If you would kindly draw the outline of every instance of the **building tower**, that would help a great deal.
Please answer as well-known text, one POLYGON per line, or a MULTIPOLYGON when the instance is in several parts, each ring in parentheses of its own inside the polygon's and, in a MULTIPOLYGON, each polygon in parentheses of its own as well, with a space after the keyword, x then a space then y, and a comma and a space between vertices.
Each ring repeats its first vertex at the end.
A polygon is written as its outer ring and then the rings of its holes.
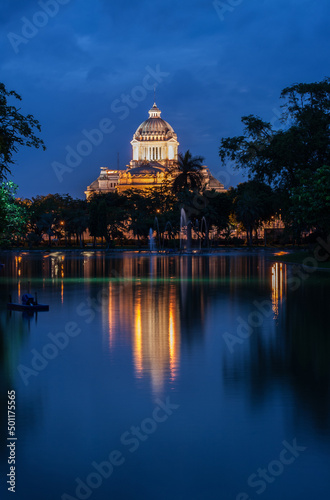
POLYGON ((149 111, 149 118, 142 123, 137 129, 131 142, 133 152, 130 167, 133 168, 141 165, 147 162, 157 162, 166 168, 177 159, 179 142, 177 140, 177 136, 170 124, 161 118, 161 112, 155 102, 153 106, 149 111))

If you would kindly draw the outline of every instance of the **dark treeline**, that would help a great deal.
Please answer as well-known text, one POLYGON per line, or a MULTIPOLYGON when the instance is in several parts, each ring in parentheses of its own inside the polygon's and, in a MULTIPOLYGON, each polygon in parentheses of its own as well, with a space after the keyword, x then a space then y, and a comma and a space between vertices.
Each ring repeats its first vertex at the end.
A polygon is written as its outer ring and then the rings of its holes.
POLYGON ((267 185, 254 181, 249 181, 225 192, 218 192, 206 190, 199 191, 186 188, 176 193, 167 186, 147 190, 130 190, 121 195, 115 192, 96 194, 88 200, 74 199, 69 195, 51 194, 30 199, 15 199, 15 186, 11 183, 7 183, 0 188, 0 209, 1 213, 0 232, 1 247, 19 246, 32 247, 57 245, 83 247, 86 236, 91 244, 100 244, 100 237, 105 247, 109 248, 115 245, 146 245, 150 228, 156 231, 156 238, 164 244, 165 239, 168 246, 172 246, 180 231, 180 216, 183 207, 193 235, 200 238, 207 245, 210 230, 216 231, 219 243, 235 242, 231 236, 236 229, 245 234, 249 245, 258 228, 277 214, 278 209, 274 193, 267 185))

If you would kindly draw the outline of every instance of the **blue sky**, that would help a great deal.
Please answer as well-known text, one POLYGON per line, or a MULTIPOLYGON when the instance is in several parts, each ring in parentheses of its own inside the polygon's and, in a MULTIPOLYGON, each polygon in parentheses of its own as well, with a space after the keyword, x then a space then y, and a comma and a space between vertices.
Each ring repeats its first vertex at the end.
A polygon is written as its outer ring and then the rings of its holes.
POLYGON ((0 19, 1 27, 0 50, 0 79, 8 89, 15 89, 22 97, 21 109, 24 114, 31 113, 40 121, 47 151, 23 149, 17 154, 12 179, 20 186, 19 195, 25 197, 58 192, 82 198, 86 186, 96 179, 102 166, 116 167, 118 154, 121 169, 132 159, 130 142, 137 127, 147 116, 154 99, 153 84, 157 83, 156 100, 164 119, 170 123, 178 135, 181 151, 191 150, 193 154, 202 155, 213 173, 225 184, 235 185, 245 179, 228 167, 221 166, 218 151, 220 138, 242 134, 241 115, 255 114, 275 124, 280 108, 279 94, 283 88, 297 82, 319 81, 329 74, 330 37, 329 32, 330 5, 328 0, 231 0, 217 1, 217 9, 212 1, 202 0, 154 2, 123 0, 119 2, 100 0, 2 0, 0 19), (100 129, 101 120, 107 120, 108 126, 105 133, 93 135, 95 145, 79 148, 91 130, 100 129), (68 150, 84 152, 67 164, 68 150))

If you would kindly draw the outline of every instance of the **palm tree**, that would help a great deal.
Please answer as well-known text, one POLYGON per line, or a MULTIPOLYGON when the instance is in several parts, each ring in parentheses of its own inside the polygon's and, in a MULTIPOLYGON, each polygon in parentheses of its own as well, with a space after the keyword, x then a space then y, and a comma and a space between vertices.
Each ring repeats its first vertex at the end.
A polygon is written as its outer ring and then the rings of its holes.
POLYGON ((187 189, 200 191, 203 186, 203 164, 204 158, 200 156, 194 156, 193 158, 189 150, 184 154, 179 153, 177 162, 171 170, 170 168, 170 173, 174 178, 173 182, 172 187, 173 192, 176 193, 187 189))

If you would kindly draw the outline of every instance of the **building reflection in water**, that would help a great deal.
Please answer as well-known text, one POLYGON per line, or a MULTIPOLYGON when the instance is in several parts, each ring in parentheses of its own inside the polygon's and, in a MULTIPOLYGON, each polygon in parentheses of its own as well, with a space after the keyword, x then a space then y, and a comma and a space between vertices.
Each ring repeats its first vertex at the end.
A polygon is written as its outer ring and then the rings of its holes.
POLYGON ((133 351, 136 376, 140 378, 149 372, 154 393, 158 394, 162 392, 165 378, 169 378, 172 382, 176 378, 179 366, 180 349, 179 310, 177 296, 177 289, 174 285, 166 289, 155 291, 151 285, 141 290, 141 288, 136 291, 136 300, 134 301, 133 314, 134 318, 133 351))
POLYGON ((54 280, 63 304, 66 281, 74 279, 82 280, 84 292, 94 300, 97 289, 105 293, 102 302, 96 312, 101 313, 105 341, 111 352, 117 355, 116 350, 119 344, 130 348, 133 356, 133 367, 136 378, 141 381, 149 376, 155 393, 162 392, 166 382, 176 380, 179 366, 181 342, 189 344, 203 338, 209 305, 219 297, 223 300, 228 300, 228 308, 232 307, 234 315, 236 305, 241 304, 246 292, 249 301, 252 292, 265 297, 271 292, 272 306, 275 318, 280 317, 281 305, 285 302, 287 273, 285 264, 276 263, 270 266, 261 255, 246 255, 233 258, 232 254, 208 256, 156 256, 132 254, 123 258, 102 253, 87 252, 77 255, 65 256, 62 251, 43 256, 42 261, 25 256, 15 258, 16 276, 26 280, 38 276, 54 280))
POLYGON ((60 277, 63 278, 65 277, 64 269, 64 265, 65 255, 54 254, 52 255, 51 256, 51 277, 53 278, 57 277, 56 278, 60 277))
POLYGON ((287 277, 287 265, 280 263, 275 263, 272 267, 272 306, 274 314, 274 318, 277 319, 279 314, 279 307, 282 306, 284 299, 286 295, 287 277))
POLYGON ((124 262, 121 270, 116 271, 116 276, 110 280, 106 293, 106 299, 107 304, 103 303, 103 323, 108 333, 108 343, 110 350, 114 352, 119 344, 130 345, 132 350, 134 371, 136 379, 140 380, 149 377, 154 395, 159 395, 163 393, 166 381, 174 382, 178 374, 180 359, 180 325, 179 298, 180 288, 174 283, 166 283, 166 286, 162 286, 162 278, 157 277, 157 260, 148 266, 149 280, 139 279, 140 269, 145 264, 141 261, 131 259, 124 262))

